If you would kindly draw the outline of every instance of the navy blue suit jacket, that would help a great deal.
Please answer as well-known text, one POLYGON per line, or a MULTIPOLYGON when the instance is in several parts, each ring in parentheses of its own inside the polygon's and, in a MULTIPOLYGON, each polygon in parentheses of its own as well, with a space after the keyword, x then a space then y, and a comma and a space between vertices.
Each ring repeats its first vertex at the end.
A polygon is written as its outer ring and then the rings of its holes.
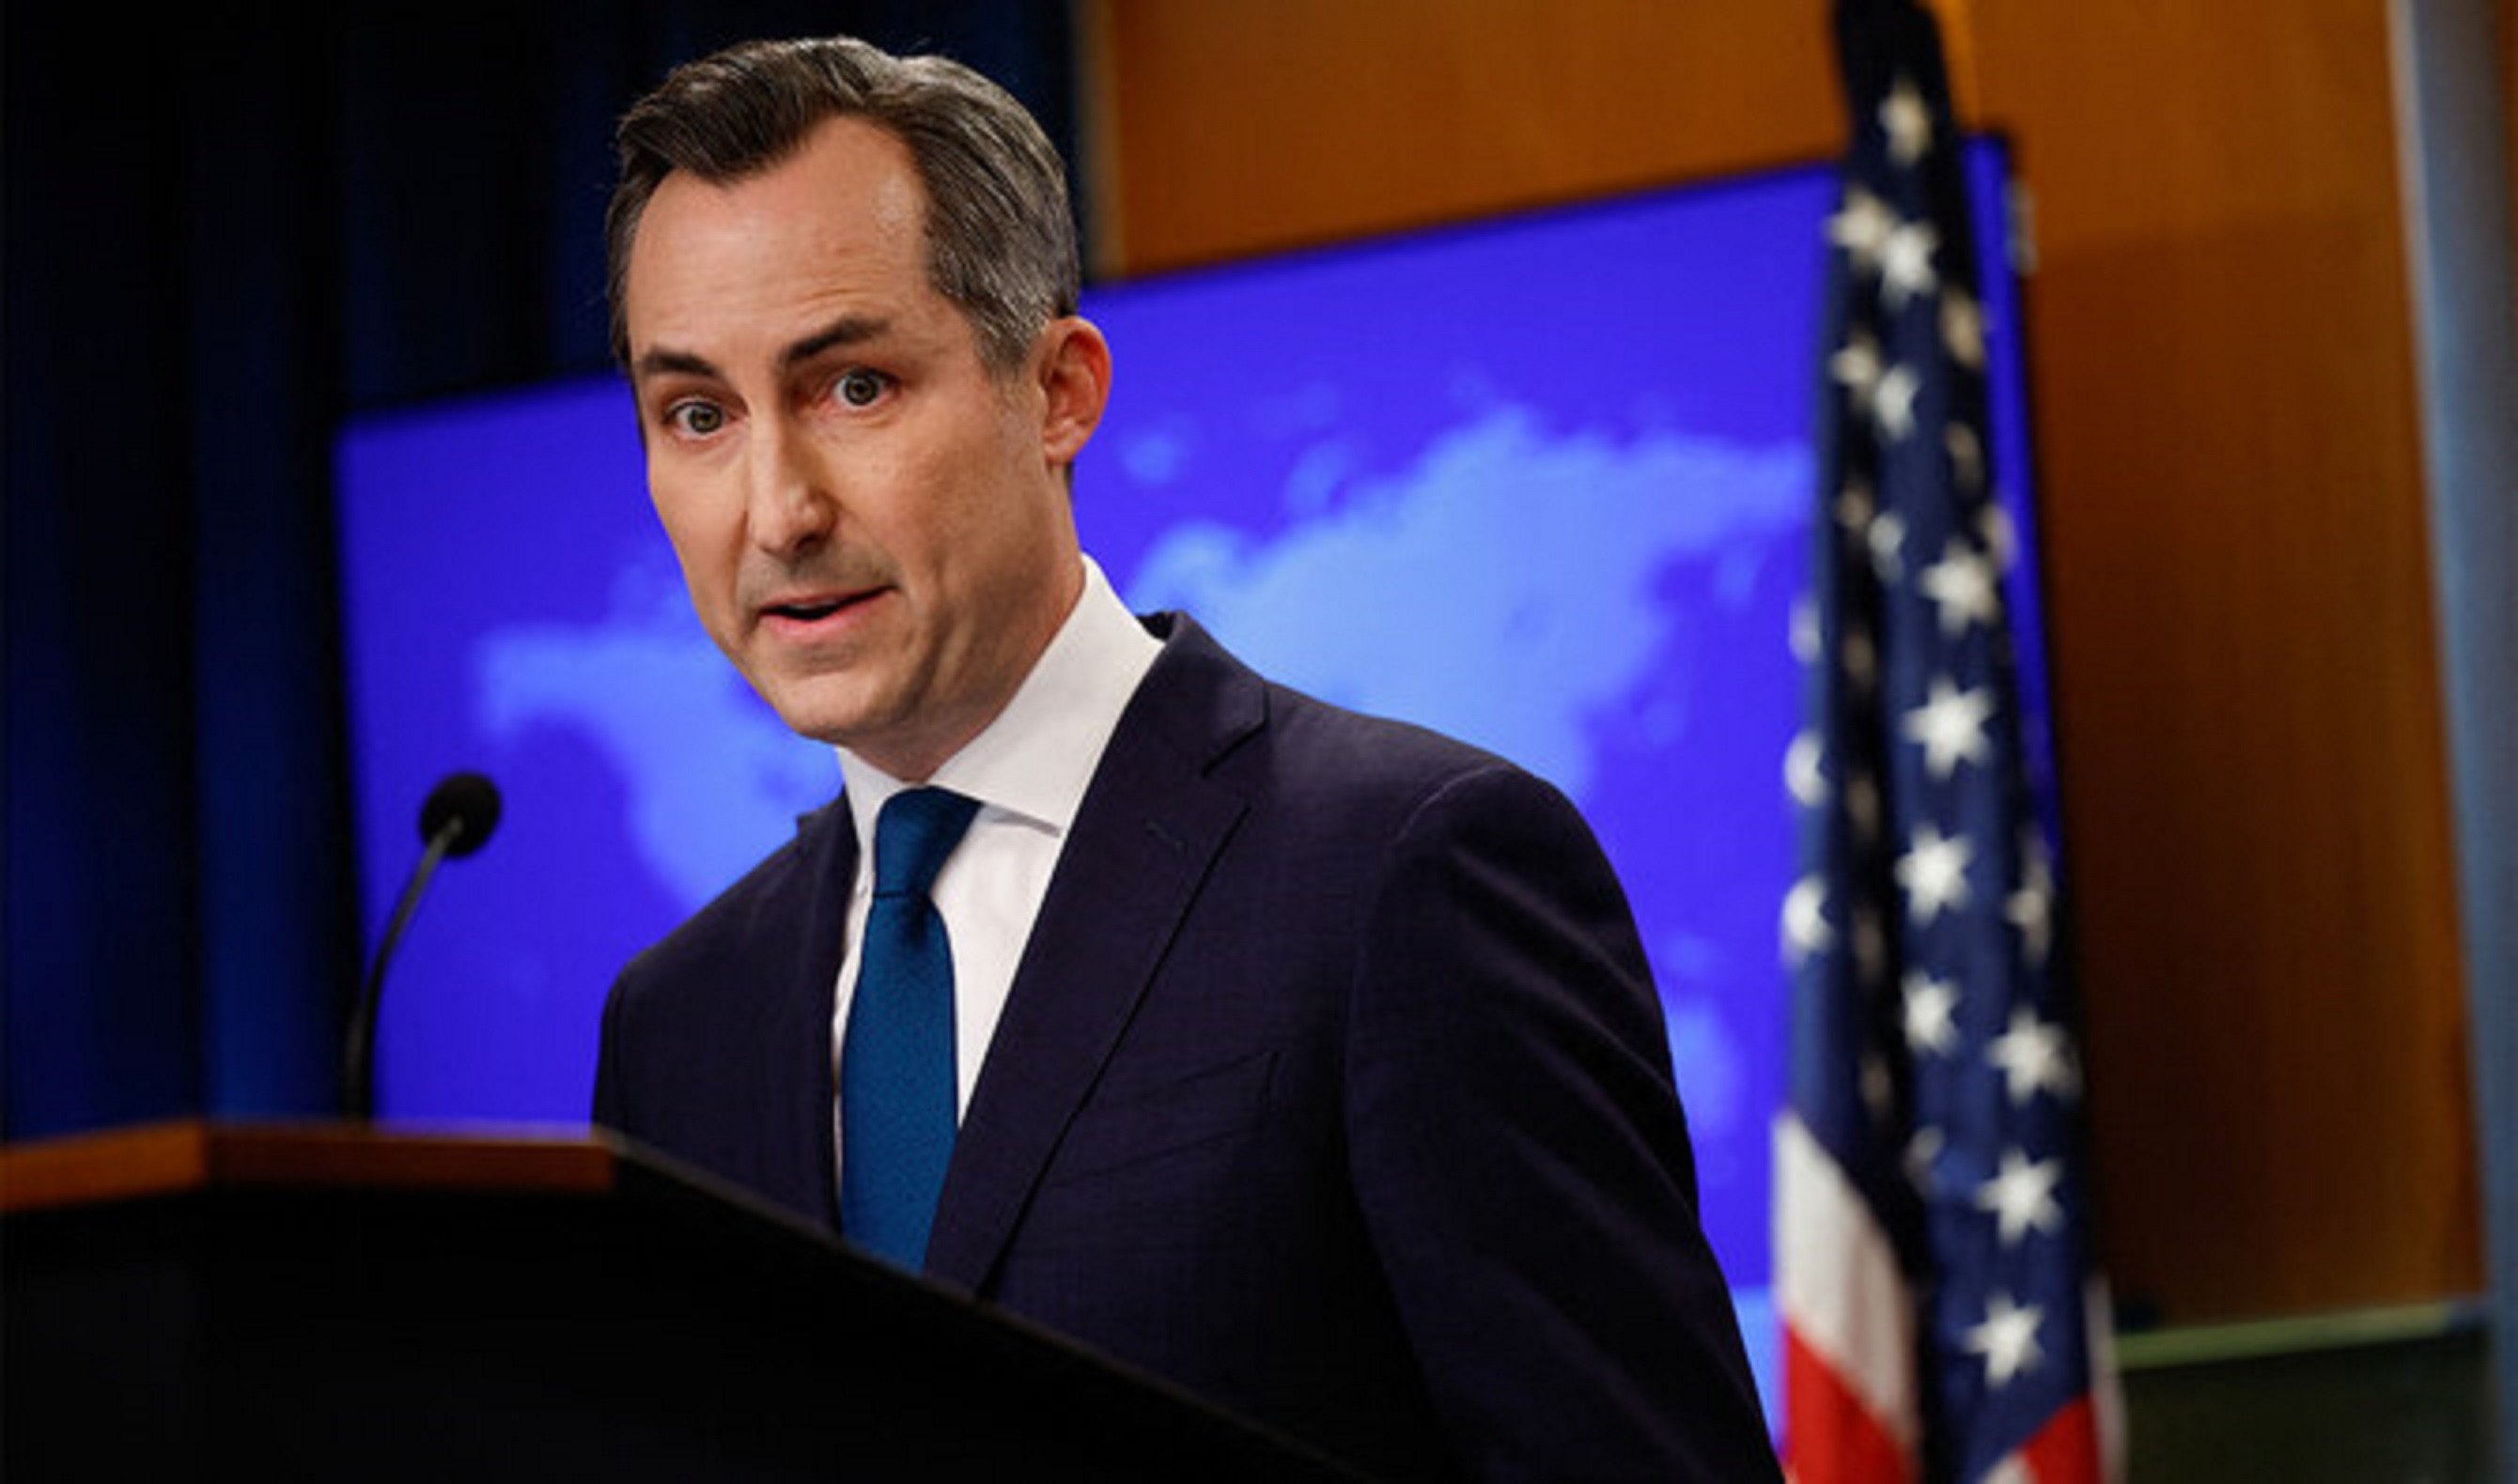
MULTIPOLYGON (((1107 748, 1063 853, 960 1129, 926 1257, 927 1274, 1374 1469, 1397 1475, 1747 1480, 1774 1474, 1725 1288, 1700 1230, 1689 1149, 1657 1002, 1625 899, 1590 833, 1561 794, 1499 759, 1421 730, 1360 717, 1263 682, 1184 618, 1153 620, 1168 641, 1107 748)), ((835 1227, 831 1018, 855 845, 846 807, 809 816, 795 840, 626 969, 605 1009, 595 1120, 835 1227)))

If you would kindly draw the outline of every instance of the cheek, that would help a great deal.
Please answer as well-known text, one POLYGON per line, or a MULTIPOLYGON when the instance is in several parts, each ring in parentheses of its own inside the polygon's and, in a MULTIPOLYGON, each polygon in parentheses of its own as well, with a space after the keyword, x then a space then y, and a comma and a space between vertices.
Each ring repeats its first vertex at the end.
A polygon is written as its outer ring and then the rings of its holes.
POLYGON ((991 535, 983 485, 977 467, 969 460, 931 457, 900 460, 888 470, 884 482, 889 491, 884 529, 872 532, 896 558, 937 575, 966 572, 991 535))
POLYGON ((728 599, 733 582, 731 565, 725 554, 730 549, 720 521, 708 520, 705 506, 681 495, 652 497, 659 521, 675 555, 695 607, 706 616, 728 599))

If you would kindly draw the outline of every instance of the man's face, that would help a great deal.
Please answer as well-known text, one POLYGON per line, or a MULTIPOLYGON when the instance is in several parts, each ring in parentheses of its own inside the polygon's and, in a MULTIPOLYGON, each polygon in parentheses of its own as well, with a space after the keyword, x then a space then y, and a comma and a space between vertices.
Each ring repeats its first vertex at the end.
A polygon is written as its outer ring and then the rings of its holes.
POLYGON ((1062 472, 1092 431, 1107 382, 1107 354, 1091 325, 1070 318, 1046 327, 1020 371, 1000 378, 983 365, 970 322, 927 280, 924 190, 903 145, 855 118, 824 122, 799 152, 766 173, 717 186, 676 171, 658 186, 638 224, 626 274, 626 327, 652 497, 680 562, 698 615, 715 641, 794 731, 846 746, 893 776, 921 781, 1002 709, 1081 591, 1081 569, 1062 472))

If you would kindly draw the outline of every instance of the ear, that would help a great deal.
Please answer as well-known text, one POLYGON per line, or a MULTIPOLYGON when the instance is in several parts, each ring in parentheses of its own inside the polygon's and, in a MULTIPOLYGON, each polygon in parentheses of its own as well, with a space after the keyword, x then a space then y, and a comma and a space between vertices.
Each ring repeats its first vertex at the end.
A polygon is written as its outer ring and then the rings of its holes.
POLYGON ((1095 325, 1077 316, 1055 320, 1044 329, 1036 375, 1043 398, 1042 449, 1050 464, 1070 466, 1098 426, 1106 406, 1110 384, 1111 364, 1107 343, 1095 325))

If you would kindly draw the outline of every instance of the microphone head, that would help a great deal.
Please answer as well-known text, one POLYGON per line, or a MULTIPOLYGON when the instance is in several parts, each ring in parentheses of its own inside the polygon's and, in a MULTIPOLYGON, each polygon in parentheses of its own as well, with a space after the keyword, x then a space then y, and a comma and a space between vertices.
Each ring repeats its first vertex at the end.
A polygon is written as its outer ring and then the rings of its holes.
POLYGON ((463 772, 448 776, 435 785, 424 802, 419 817, 419 831, 423 842, 430 842, 451 826, 454 831, 445 853, 450 857, 466 857, 484 846, 500 816, 500 797, 494 784, 482 774, 463 772))

